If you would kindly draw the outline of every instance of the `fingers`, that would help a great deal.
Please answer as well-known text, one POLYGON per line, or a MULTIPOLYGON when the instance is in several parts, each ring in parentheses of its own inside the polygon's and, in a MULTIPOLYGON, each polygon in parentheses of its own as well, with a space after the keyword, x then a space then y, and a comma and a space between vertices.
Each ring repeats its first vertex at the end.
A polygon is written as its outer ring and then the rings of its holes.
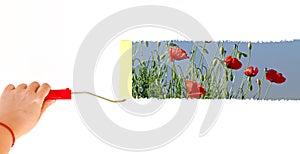
POLYGON ((55 102, 55 100, 46 100, 43 104, 42 108, 41 109, 41 115, 45 112, 47 108, 55 102))
POLYGON ((37 82, 32 82, 31 84, 27 86, 28 85, 24 83, 19 85, 16 88, 13 84, 9 84, 8 87, 7 85, 4 91, 16 90, 19 91, 25 90, 25 89, 32 92, 36 94, 36 96, 40 101, 41 99, 40 103, 42 104, 43 103, 45 98, 48 94, 50 90, 50 88, 51 88, 49 84, 45 83, 41 85, 37 82))
POLYGON ((44 100, 46 96, 47 96, 49 92, 51 87, 50 86, 49 84, 45 83, 43 84, 39 87, 37 91, 37 95, 40 99, 44 100))
POLYGON ((35 81, 36 82, 32 82, 28 87, 28 90, 34 92, 35 94, 40 86, 40 84, 39 83, 35 81))
POLYGON ((27 88, 27 84, 23 83, 21 84, 16 87, 16 90, 22 90, 27 88))
POLYGON ((9 93, 11 93, 9 92, 15 89, 15 86, 12 84, 10 84, 6 86, 4 90, 0 96, 1 97, 6 94, 9 93))
POLYGON ((15 88, 16 87, 12 84, 10 84, 6 86, 4 90, 5 91, 14 90, 15 88))

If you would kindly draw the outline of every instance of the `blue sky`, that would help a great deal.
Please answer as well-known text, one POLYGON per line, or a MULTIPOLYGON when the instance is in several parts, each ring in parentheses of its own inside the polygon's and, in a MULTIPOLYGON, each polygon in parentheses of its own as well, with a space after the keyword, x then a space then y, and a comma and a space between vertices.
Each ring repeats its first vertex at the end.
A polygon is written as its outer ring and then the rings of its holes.
MULTIPOLYGON (((300 62, 300 40, 293 41, 271 42, 258 43, 260 42, 252 43, 252 55, 250 65, 252 65, 259 68, 259 73, 255 79, 258 77, 261 78, 264 72, 264 68, 274 69, 283 74, 287 79, 285 83, 281 84, 273 84, 268 95, 267 99, 300 99, 300 75, 298 66, 300 62)), ((232 50, 235 43, 238 43, 239 50, 248 54, 247 42, 236 42, 228 41, 224 43, 224 48, 229 52, 232 50)), ((178 46, 186 51, 190 56, 193 46, 193 42, 189 41, 174 41, 178 46)), ((157 48, 157 42, 149 42, 149 47, 142 46, 143 50, 143 56, 139 55, 138 57, 149 57, 149 53, 157 48)), ((205 56, 208 61, 212 58, 214 53, 218 50, 216 43, 211 43, 206 45, 209 52, 209 54, 205 56)), ((237 73, 236 83, 240 83, 243 75, 243 71, 246 67, 244 65, 237 73)), ((262 94, 264 94, 266 88, 270 81, 265 81, 262 87, 262 94)), ((177 61, 179 64, 185 66, 188 62, 188 60, 177 61)), ((255 92, 257 86, 253 80, 253 88, 255 92)), ((242 63, 246 64, 247 59, 242 57, 242 63)), ((166 52, 164 50, 159 52, 166 52)))

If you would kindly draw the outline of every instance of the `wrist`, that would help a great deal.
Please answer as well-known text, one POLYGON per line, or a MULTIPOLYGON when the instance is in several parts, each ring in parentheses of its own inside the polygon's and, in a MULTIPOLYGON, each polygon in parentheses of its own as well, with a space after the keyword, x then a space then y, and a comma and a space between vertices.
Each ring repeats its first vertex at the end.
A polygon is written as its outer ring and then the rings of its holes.
POLYGON ((15 140, 15 136, 13 131, 9 126, 4 123, 0 122, 0 140, 1 144, 6 146, 7 144, 10 148, 11 147, 14 145, 15 140))

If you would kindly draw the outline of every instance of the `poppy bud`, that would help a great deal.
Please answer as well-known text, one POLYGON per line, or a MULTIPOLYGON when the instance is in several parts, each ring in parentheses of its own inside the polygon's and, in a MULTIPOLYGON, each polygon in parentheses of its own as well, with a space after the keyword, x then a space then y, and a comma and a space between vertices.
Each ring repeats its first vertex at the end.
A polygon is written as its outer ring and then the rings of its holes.
POLYGON ((230 81, 233 81, 234 78, 232 74, 230 74, 230 81))
POLYGON ((224 47, 220 47, 220 53, 221 55, 225 55, 225 52, 224 47))
POLYGON ((229 79, 229 75, 227 70, 225 70, 225 76, 227 78, 225 78, 227 82, 229 79))
POLYGON ((157 45, 159 48, 161 44, 160 40, 158 43, 157 41, 157 45))
POLYGON ((175 72, 172 72, 172 78, 175 79, 176 77, 176 76, 175 72))
POLYGON ((253 89, 252 83, 249 88, 251 92, 253 89))
POLYGON ((214 59, 212 63, 212 66, 216 66, 216 65, 218 61, 217 59, 214 59))
POLYGON ((145 45, 147 48, 149 44, 148 41, 145 41, 145 45))
POLYGON ((261 85, 262 84, 260 79, 257 79, 256 82, 260 87, 261 85))
POLYGON ((155 61, 152 61, 152 68, 156 67, 155 66, 155 61))
POLYGON ((238 59, 241 59, 242 54, 239 52, 237 54, 238 59))
POLYGON ((238 45, 236 44, 234 44, 234 49, 237 49, 238 47, 238 45))
POLYGON ((208 54, 209 53, 207 49, 204 48, 202 51, 203 53, 208 54))
POLYGON ((191 53, 193 54, 197 52, 196 51, 194 48, 191 53))
POLYGON ((248 78, 249 83, 250 82, 252 81, 250 75, 248 78))
POLYGON ((225 76, 228 76, 228 71, 225 70, 225 76))
POLYGON ((248 44, 248 49, 251 50, 252 49, 252 45, 250 41, 248 44))
POLYGON ((226 98, 229 98, 229 92, 226 90, 225 92, 226 98))
POLYGON ((204 81, 204 75, 201 75, 200 78, 201 81, 204 81))

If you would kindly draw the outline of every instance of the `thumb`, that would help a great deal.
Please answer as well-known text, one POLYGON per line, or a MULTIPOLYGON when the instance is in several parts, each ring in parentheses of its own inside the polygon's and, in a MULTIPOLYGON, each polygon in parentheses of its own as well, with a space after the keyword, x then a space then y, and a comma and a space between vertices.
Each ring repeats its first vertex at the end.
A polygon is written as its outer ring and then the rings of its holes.
POLYGON ((44 102, 41 109, 41 115, 45 112, 48 107, 53 104, 56 100, 48 100, 44 101, 44 102))

